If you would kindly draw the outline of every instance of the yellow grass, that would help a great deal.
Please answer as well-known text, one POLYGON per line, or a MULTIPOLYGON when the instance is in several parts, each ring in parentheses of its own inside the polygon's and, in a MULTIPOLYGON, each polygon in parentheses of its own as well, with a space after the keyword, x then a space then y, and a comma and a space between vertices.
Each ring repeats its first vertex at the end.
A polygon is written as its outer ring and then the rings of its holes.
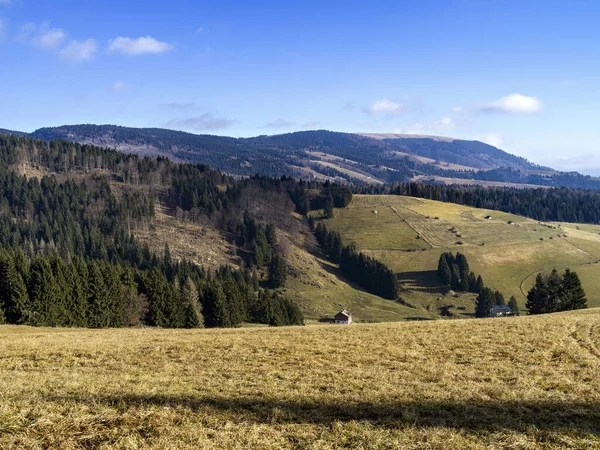
POLYGON ((323 448, 600 448, 600 310, 521 318, 336 326, 295 327, 283 329, 185 330, 136 329, 106 330, 44 329, 9 326, 0 327, 0 394, 0 448, 217 448, 323 448))

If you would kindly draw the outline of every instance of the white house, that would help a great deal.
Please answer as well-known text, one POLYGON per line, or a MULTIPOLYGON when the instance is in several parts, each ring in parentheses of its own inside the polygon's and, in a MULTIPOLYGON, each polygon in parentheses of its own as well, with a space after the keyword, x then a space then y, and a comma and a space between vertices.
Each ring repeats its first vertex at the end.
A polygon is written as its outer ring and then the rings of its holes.
POLYGON ((335 315, 335 324, 343 324, 348 325, 353 322, 352 321, 352 316, 351 312, 350 312, 345 309, 343 309, 335 315))

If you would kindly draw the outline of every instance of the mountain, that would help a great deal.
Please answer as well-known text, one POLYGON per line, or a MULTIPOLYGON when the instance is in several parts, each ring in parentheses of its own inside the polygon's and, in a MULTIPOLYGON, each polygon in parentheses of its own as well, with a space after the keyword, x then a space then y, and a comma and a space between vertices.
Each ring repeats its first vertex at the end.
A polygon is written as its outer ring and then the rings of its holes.
POLYGON ((18 131, 4 129, 0 128, 0 135, 13 135, 23 137, 28 135, 27 133, 18 131))
POLYGON ((446 137, 396 134, 356 134, 317 130, 248 138, 238 138, 197 134, 158 128, 133 128, 110 125, 70 125, 39 129, 28 136, 49 141, 60 139, 83 144, 93 144, 139 155, 164 156, 176 161, 208 164, 230 174, 241 175, 293 176, 298 178, 376 184, 399 182, 413 180, 455 183, 534 185, 600 189, 600 180, 575 173, 562 173, 535 164, 483 142, 455 139, 446 137))

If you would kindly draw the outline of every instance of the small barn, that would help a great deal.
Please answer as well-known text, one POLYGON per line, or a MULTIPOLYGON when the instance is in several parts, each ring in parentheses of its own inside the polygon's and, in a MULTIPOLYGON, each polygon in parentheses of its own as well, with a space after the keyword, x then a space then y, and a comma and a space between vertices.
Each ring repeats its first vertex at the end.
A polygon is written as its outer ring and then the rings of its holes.
POLYGON ((515 225, 515 222, 513 221, 508 221, 508 224, 511 225, 515 225))
POLYGON ((514 313, 511 307, 507 305, 496 305, 491 308, 490 309, 490 317, 499 317, 514 316, 514 313))
POLYGON ((486 220, 491 220, 492 218, 492 216, 490 215, 488 215, 486 216, 485 217, 486 220))
POLYGON ((347 309, 343 309, 335 315, 334 320, 335 324, 343 324, 348 325, 353 322, 352 321, 352 316, 351 312, 346 310, 347 309))

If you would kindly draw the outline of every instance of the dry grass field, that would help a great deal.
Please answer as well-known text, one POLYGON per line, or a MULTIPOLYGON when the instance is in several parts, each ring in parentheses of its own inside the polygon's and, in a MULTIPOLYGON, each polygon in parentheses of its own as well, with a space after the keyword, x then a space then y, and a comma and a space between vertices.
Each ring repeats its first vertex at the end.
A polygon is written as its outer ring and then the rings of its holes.
POLYGON ((216 449, 249 448, 271 449, 386 448, 451 449, 474 448, 600 448, 600 309, 580 312, 521 318, 301 327, 197 330, 125 329, 94 330, 80 329, 46 329, 10 326, 0 326, 0 448, 124 448, 212 448, 216 449))

